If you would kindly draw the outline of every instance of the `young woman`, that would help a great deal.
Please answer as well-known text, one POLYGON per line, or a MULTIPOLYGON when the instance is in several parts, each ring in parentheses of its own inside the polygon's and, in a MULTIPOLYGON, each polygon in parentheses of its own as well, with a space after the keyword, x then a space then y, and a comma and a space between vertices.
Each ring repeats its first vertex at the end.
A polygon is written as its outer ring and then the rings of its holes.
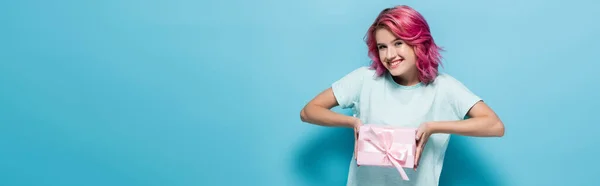
POLYGON ((438 67, 441 63, 440 49, 435 43, 428 24, 421 14, 408 6, 396 6, 382 11, 368 30, 366 41, 372 62, 371 66, 359 67, 333 83, 331 87, 320 93, 301 110, 301 121, 323 126, 354 128, 355 132, 363 123, 371 124, 413 127, 417 128, 417 146, 414 171, 406 171, 411 181, 403 181, 395 168, 372 166, 356 166, 355 157, 352 158, 348 176, 348 186, 420 185, 431 186, 438 185, 446 149, 451 134, 484 137, 500 137, 504 135, 504 125, 495 112, 458 80, 447 74, 438 72, 438 67), (331 111, 336 106, 353 109, 356 116, 348 116, 331 111))

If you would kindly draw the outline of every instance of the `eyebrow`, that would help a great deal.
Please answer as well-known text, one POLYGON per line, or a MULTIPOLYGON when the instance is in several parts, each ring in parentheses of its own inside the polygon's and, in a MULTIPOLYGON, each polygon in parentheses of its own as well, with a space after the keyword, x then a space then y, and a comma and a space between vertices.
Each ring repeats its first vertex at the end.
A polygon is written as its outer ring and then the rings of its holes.
MULTIPOLYGON (((401 39, 396 39, 391 42, 397 42, 398 41, 405 42, 401 39)), ((386 45, 382 43, 381 43, 377 43, 377 45, 386 45)))

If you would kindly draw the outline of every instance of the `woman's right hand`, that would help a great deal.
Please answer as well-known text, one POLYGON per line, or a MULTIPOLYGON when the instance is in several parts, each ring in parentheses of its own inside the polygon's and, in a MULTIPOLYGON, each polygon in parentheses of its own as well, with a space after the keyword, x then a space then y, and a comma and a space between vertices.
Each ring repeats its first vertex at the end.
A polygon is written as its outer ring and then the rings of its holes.
POLYGON ((362 126, 362 123, 360 119, 358 118, 356 118, 354 124, 353 122, 354 134, 355 139, 354 142, 354 156, 356 159, 357 151, 358 138, 360 126, 362 126))
POLYGON ((310 123, 322 126, 339 127, 348 127, 353 128, 355 141, 354 155, 356 155, 356 142, 358 139, 358 135, 360 127, 362 123, 359 118, 338 113, 331 110, 334 106, 339 106, 334 94, 332 88, 328 88, 322 92, 305 105, 305 107, 301 110, 300 115, 301 120, 304 122, 310 123))

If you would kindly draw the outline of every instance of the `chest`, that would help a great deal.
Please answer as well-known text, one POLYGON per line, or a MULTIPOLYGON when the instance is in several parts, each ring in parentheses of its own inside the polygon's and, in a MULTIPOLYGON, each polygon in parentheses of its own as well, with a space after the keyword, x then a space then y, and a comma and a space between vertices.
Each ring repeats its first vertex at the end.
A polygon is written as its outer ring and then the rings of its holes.
POLYGON ((445 115, 449 110, 448 104, 445 104, 444 95, 438 91, 433 87, 423 87, 416 89, 393 89, 383 86, 381 87, 372 87, 363 91, 360 97, 358 108, 356 109, 358 117, 366 124, 371 124, 386 125, 408 127, 418 127, 422 122, 430 121, 443 120, 445 115))

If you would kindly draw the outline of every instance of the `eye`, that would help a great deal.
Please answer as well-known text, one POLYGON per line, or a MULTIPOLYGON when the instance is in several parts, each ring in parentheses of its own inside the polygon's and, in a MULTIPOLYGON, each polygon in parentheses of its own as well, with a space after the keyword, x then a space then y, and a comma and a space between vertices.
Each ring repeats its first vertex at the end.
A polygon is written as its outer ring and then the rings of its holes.
POLYGON ((403 43, 399 41, 394 44, 397 46, 399 46, 403 44, 403 43))
POLYGON ((387 47, 383 45, 379 45, 377 48, 380 50, 384 49, 387 47))

